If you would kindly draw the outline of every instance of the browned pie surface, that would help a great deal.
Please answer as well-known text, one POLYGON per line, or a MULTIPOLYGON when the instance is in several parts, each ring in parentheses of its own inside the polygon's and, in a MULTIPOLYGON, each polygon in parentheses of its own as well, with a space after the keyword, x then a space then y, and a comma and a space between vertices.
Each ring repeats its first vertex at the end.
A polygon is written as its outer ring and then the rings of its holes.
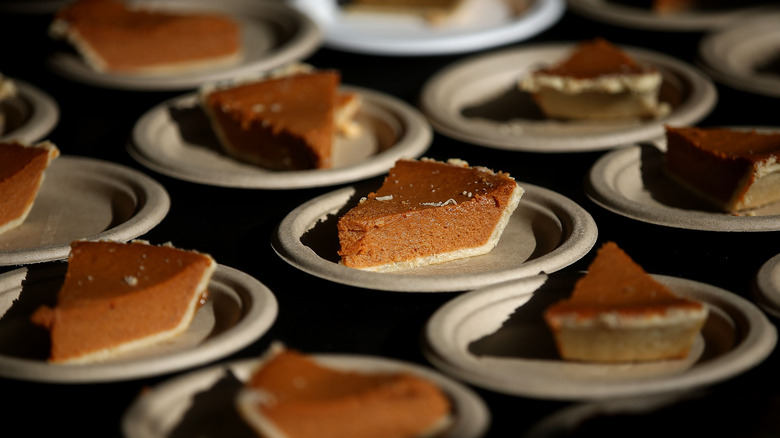
POLYGON ((227 151, 237 157, 270 169, 310 169, 331 167, 331 156, 334 133, 334 114, 340 77, 339 72, 327 70, 308 74, 298 74, 249 83, 211 92, 207 97, 206 102, 233 151, 227 151))
POLYGON ((583 79, 612 74, 630 74, 645 73, 652 70, 649 66, 640 65, 630 56, 603 38, 596 38, 589 41, 580 42, 566 59, 548 68, 541 69, 537 72, 549 75, 566 76, 583 79))
POLYGON ((341 263, 351 267, 362 267, 402 261, 424 256, 484 245, 489 240, 517 185, 514 179, 501 172, 495 173, 487 169, 456 165, 430 160, 399 160, 389 172, 381 187, 341 217, 338 223, 341 263))
POLYGON ((71 29, 92 47, 107 64, 107 71, 131 71, 145 67, 181 63, 225 57, 239 52, 241 47, 240 29, 237 23, 229 17, 214 13, 178 13, 147 9, 131 9, 124 2, 115 0, 78 0, 67 5, 57 13, 55 18, 67 21, 71 29))
POLYGON ((252 375, 247 386, 271 393, 275 402, 256 407, 290 438, 306 437, 337 438, 365 436, 375 438, 414 437, 429 429, 450 413, 450 401, 435 384, 408 373, 365 373, 332 369, 318 364, 310 358, 296 351, 284 350, 270 359, 252 375))
POLYGON ((756 161, 765 159, 780 152, 780 133, 760 133, 754 130, 739 130, 724 128, 672 127, 667 125, 666 130, 669 135, 678 138, 682 141, 688 142, 691 146, 707 151, 712 154, 725 158, 730 157, 743 157, 756 161))
POLYGON ((616 311, 623 315, 664 314, 670 307, 698 309, 702 307, 701 303, 677 296, 665 286, 655 280, 648 274, 621 249, 613 242, 607 242, 599 250, 593 261, 589 266, 588 271, 576 284, 570 298, 560 301, 547 309, 546 314, 551 316, 566 314, 575 314, 582 318, 588 318, 605 311, 616 311))
POLYGON ((780 133, 761 133, 754 131, 735 130, 724 128, 674 127, 666 126, 667 149, 664 164, 669 173, 723 203, 728 203, 733 199, 741 199, 754 181, 756 177, 754 169, 757 163, 776 157, 780 151, 780 133))
POLYGON ((49 329, 51 341, 51 361, 56 362, 66 360, 173 329, 179 325, 195 293, 206 294, 197 288, 205 271, 213 262, 207 255, 166 246, 155 246, 137 242, 132 243, 76 241, 72 243, 68 263, 68 269, 54 308, 42 306, 32 316, 33 322, 49 329))

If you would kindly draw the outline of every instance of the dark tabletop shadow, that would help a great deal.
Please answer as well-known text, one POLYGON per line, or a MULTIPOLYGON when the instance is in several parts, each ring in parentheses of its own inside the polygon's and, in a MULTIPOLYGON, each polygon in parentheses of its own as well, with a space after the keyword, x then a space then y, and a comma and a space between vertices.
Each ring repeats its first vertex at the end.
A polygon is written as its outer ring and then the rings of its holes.
POLYGON ((59 262, 51 262, 28 267, 28 271, 21 285, 21 290, 18 297, 8 309, 0 318, 0 355, 14 358, 31 360, 46 361, 49 356, 51 346, 48 329, 31 323, 30 317, 39 306, 44 305, 52 307, 56 304, 57 294, 63 282, 67 264, 59 262))
POLYGON ((654 200, 666 206, 686 210, 691 210, 716 213, 723 213, 679 184, 667 175, 663 167, 664 153, 652 144, 640 144, 641 150, 640 157, 640 170, 643 186, 654 200))
POLYGON ((190 407, 184 414, 181 419, 168 435, 169 438, 190 438, 194 437, 205 438, 213 437, 250 438, 257 437, 237 411, 235 403, 239 390, 243 387, 243 383, 230 371, 226 370, 224 375, 209 388, 194 394, 190 407))
POLYGON ((562 279, 550 277, 532 296, 527 302, 515 309, 498 330, 469 343, 468 351, 476 356, 508 357, 522 359, 547 360, 554 360, 559 358, 554 339, 543 318, 544 310, 557 301, 567 296, 573 284, 574 276, 562 276, 562 279))
POLYGON ((173 105, 168 108, 171 119, 177 128, 182 139, 185 143, 195 145, 212 150, 221 154, 223 152, 219 142, 211 126, 210 120, 200 105, 196 105, 189 107, 181 107, 173 105))
POLYGON ((524 92, 513 86, 497 96, 493 97, 488 100, 466 107, 461 110, 461 114, 466 118, 474 118, 485 119, 497 122, 507 122, 518 119, 535 120, 544 120, 545 117, 536 105, 529 93, 524 92))

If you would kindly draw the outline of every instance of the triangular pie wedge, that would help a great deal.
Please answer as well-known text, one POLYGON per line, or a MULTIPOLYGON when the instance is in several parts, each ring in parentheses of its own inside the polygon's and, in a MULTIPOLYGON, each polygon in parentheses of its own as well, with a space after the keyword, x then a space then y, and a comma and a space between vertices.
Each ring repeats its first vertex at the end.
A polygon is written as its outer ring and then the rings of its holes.
POLYGON ((217 264, 209 255, 194 251, 178 249, 169 244, 153 245, 141 240, 128 243, 108 241, 76 241, 71 244, 66 275, 53 307, 42 305, 30 316, 33 323, 49 329, 51 344, 50 363, 89 363, 103 361, 175 338, 186 330, 208 294, 208 285, 217 264))
POLYGON ((53 143, 46 141, 33 145, 17 141, 0 142, 0 195, 0 234, 19 226, 26 220, 36 200, 42 183, 45 177, 45 172, 52 161, 59 156, 59 150, 53 143))
POLYGON ((708 307, 700 301, 679 296, 647 273, 613 242, 606 242, 599 250, 584 276, 576 282, 570 297, 557 302, 546 309, 544 319, 554 335, 560 356, 567 360, 591 362, 638 362, 679 359, 687 356, 708 315, 708 307))

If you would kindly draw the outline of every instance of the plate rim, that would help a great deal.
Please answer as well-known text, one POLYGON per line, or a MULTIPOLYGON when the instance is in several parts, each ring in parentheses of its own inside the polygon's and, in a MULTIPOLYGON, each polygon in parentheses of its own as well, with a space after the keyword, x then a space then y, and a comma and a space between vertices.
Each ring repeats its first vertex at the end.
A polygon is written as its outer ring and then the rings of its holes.
POLYGON ((767 260, 761 265, 756 275, 755 284, 754 295, 757 299, 758 305, 775 318, 780 318, 780 252, 767 260))
MULTIPOLYGON (((111 175, 115 182, 122 182, 129 189, 138 196, 139 202, 133 215, 126 221, 111 228, 89 236, 79 237, 87 240, 106 239, 125 241, 140 236, 157 226, 168 214, 171 203, 170 196, 167 191, 160 183, 143 173, 129 167, 116 163, 88 157, 72 155, 61 155, 49 166, 71 166, 87 171, 87 175, 93 175, 97 172, 111 175)), ((0 251, 0 266, 8 266, 38 263, 65 259, 69 253, 70 242, 66 243, 4 251, 0 251)))
POLYGON ((650 10, 644 10, 626 5, 615 4, 604 0, 567 0, 569 8, 576 13, 604 22, 626 27, 655 31, 699 32, 704 31, 711 31, 727 25, 736 19, 741 19, 754 14, 759 14, 765 9, 760 6, 741 8, 735 10, 695 12, 681 13, 676 16, 661 16, 653 15, 650 10))
POLYGON ((149 152, 158 150, 149 138, 149 128, 168 107, 197 98, 197 93, 190 93, 169 99, 154 106, 141 116, 134 125, 131 139, 126 147, 133 158, 146 167, 159 173, 186 181, 209 185, 239 188, 268 189, 294 189, 320 187, 358 181, 379 175, 390 169, 397 159, 406 157, 415 158, 423 154, 431 145, 433 138, 433 130, 425 117, 413 106, 391 95, 362 87, 342 85, 340 89, 359 93, 363 98, 363 105, 380 109, 397 120, 401 124, 403 131, 395 144, 386 150, 380 152, 359 163, 339 168, 276 172, 258 169, 257 177, 225 178, 225 173, 213 172, 206 176, 194 174, 191 167, 176 168, 166 163, 161 163, 159 157, 150 157, 149 152))
MULTIPOLYGON (((177 0, 166 6, 175 10, 183 4, 201 5, 197 10, 215 9, 230 14, 231 8, 245 8, 250 7, 265 19, 279 22, 293 22, 297 24, 297 32, 287 41, 269 51, 258 59, 236 65, 198 73, 185 77, 175 75, 155 76, 138 76, 103 73, 92 70, 77 53, 63 50, 50 53, 46 60, 47 67, 65 78, 89 85, 120 90, 149 91, 168 91, 194 89, 204 82, 224 80, 237 76, 270 69, 307 57, 317 50, 322 43, 323 36, 322 29, 307 15, 281 1, 223 0, 212 6, 205 6, 196 0, 177 0)), ((135 4, 143 4, 158 5, 154 0, 133 0, 135 4)))
POLYGON ((333 49, 356 53, 391 56, 417 56, 457 54, 478 51, 513 42, 518 42, 532 37, 558 22, 566 10, 566 0, 535 0, 532 9, 504 26, 472 33, 464 32, 421 39, 390 38, 356 39, 354 34, 334 34, 325 29, 324 34, 323 45, 333 49), (378 43, 371 40, 378 40, 378 43))
POLYGON ((9 78, 15 85, 18 91, 17 98, 28 101, 31 105, 32 114, 26 122, 17 128, 0 136, 0 141, 6 141, 14 139, 29 143, 34 143, 41 140, 51 133, 59 121, 60 115, 60 110, 59 106, 52 96, 42 89, 24 80, 14 77, 9 78))
MULTIPOLYGON (((67 365, 56 365, 37 360, 18 358, 0 355, 0 373, 4 378, 47 383, 79 384, 86 383, 114 382, 161 375, 186 369, 195 368, 203 364, 229 355, 251 344, 264 335, 273 326, 278 314, 278 302, 272 291, 256 278, 229 266, 218 264, 211 281, 239 285, 246 290, 246 294, 241 293, 242 298, 250 301, 243 303, 249 305, 243 312, 242 318, 228 331, 206 340, 194 348, 160 355, 127 360, 91 364, 67 365)), ((58 269, 62 275, 62 267, 52 265, 24 266, 0 275, 0 284, 5 283, 21 284, 30 269, 54 271, 48 278, 54 278, 58 269)))
MULTIPOLYGON (((366 370, 379 367, 385 370, 410 371, 437 384, 454 399, 455 406, 468 408, 463 410, 467 415, 461 422, 461 427, 467 430, 461 430, 462 435, 446 434, 442 437, 470 436, 483 436, 487 431, 492 420, 490 411, 481 396, 466 385, 435 369, 424 365, 389 357, 343 353, 315 353, 310 356, 328 365, 343 369, 366 370)), ((245 358, 215 365, 187 373, 167 380, 153 387, 142 397, 137 397, 128 407, 122 415, 121 426, 123 433, 129 438, 149 437, 143 428, 145 411, 158 400, 154 397, 163 397, 166 393, 179 392, 168 397, 179 396, 197 381, 216 378, 225 373, 232 371, 238 379, 243 374, 248 374, 253 367, 262 362, 263 358, 245 358)))
MULTIPOLYGON (((763 14, 746 19, 703 36, 699 42, 698 51, 699 62, 705 71, 716 80, 730 87, 757 94, 773 97, 780 97, 780 80, 770 76, 764 77, 758 77, 750 75, 742 75, 738 72, 732 70, 727 63, 720 62, 724 55, 728 55, 728 48, 736 43, 745 44, 749 41, 761 40, 767 36, 765 32, 767 22, 777 21, 780 17, 780 9, 775 9, 763 14), (743 38, 735 40, 735 33, 743 38)), ((776 39, 780 34, 776 29, 771 28, 776 39)))
POLYGON ((480 274, 447 274, 448 281, 443 281, 442 275, 406 276, 395 273, 371 272, 349 268, 321 258, 299 240, 301 236, 324 215, 344 205, 358 191, 355 186, 344 187, 316 197, 293 209, 278 225, 272 237, 271 245, 278 256, 292 266, 304 272, 335 283, 381 291, 415 293, 459 292, 522 277, 535 275, 543 271, 552 272, 565 268, 585 256, 596 243, 598 232, 597 224, 589 212, 571 199, 551 190, 533 184, 517 181, 526 190, 520 203, 531 202, 546 209, 563 223, 564 227, 561 233, 562 240, 555 250, 529 262, 522 263, 513 269, 500 272, 487 272, 480 274))
MULTIPOLYGON (((586 152, 608 150, 638 141, 649 141, 662 136, 664 132, 663 124, 693 124, 706 117, 714 109, 719 96, 714 82, 695 66, 666 54, 636 46, 620 44, 620 48, 639 60, 657 66, 662 70, 672 71, 683 77, 691 88, 689 97, 668 115, 658 119, 646 121, 635 127, 622 127, 619 131, 590 135, 583 133, 559 139, 552 139, 542 136, 529 137, 525 132, 520 143, 519 136, 509 134, 497 139, 484 138, 463 128, 465 119, 456 113, 461 109, 449 104, 444 112, 439 107, 436 96, 444 93, 448 81, 471 70, 477 70, 481 65, 503 59, 525 55, 531 57, 550 51, 564 52, 573 48, 577 41, 555 41, 517 47, 512 47, 475 55, 456 61, 442 68, 427 79, 423 86, 419 101, 421 110, 436 131, 451 138, 484 147, 522 152, 559 153, 586 152)), ((495 124, 498 128, 509 124, 495 124)))
POLYGON ((576 387, 569 384, 559 386, 556 391, 535 390, 531 388, 511 388, 494 376, 482 374, 458 361, 459 346, 439 343, 431 340, 442 336, 436 336, 449 312, 463 307, 475 300, 495 297, 505 299, 520 295, 531 295, 549 279, 573 281, 583 273, 568 272, 559 274, 544 275, 507 282, 461 294, 443 305, 430 317, 425 326, 423 355, 435 366, 445 372, 478 387, 511 395, 550 400, 597 400, 638 395, 650 396, 671 393, 681 390, 680 384, 685 382, 691 388, 698 388, 733 377, 759 364, 769 356, 777 343, 778 331, 761 310, 748 300, 729 291, 713 285, 685 278, 658 274, 649 274, 655 279, 669 286, 678 285, 695 288, 697 297, 734 318, 740 335, 739 343, 726 353, 701 365, 697 365, 677 375, 647 378, 632 381, 620 380, 608 385, 603 383, 578 381, 576 387), (723 369, 723 362, 730 367, 726 373, 723 369))
MULTIPOLYGON (((624 162, 634 163, 639 161, 642 145, 633 145, 611 151, 598 158, 588 172, 585 187, 586 196, 596 204, 605 209, 619 215, 642 222, 676 228, 704 231, 741 232, 763 232, 780 230, 780 215, 758 216, 735 216, 723 213, 681 210, 671 207, 644 204, 622 196, 618 191, 613 189, 611 182, 607 180, 606 167, 624 162)), ((622 169, 634 166, 625 165, 622 169)))

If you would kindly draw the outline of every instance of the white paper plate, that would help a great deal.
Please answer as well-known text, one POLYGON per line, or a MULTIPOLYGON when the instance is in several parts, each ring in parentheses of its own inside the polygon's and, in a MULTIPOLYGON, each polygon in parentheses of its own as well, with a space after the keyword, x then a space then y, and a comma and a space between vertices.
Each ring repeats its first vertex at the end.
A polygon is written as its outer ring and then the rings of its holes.
POLYGON ((651 395, 697 388, 724 380, 743 372, 764 360, 773 350, 777 340, 776 329, 761 311, 748 301, 731 292, 706 284, 680 278, 653 275, 657 279, 679 295, 703 301, 710 307, 710 315, 689 357, 685 359, 634 364, 594 364, 561 360, 556 352, 553 338, 542 317, 543 311, 555 301, 569 295, 579 274, 563 274, 526 278, 463 294, 442 306, 429 320, 425 329, 425 355, 436 367, 457 378, 480 387, 507 394, 533 398, 569 400, 651 395))
POLYGON ((339 246, 336 225, 338 218, 370 191, 348 187, 320 196, 303 204, 291 212, 280 224, 272 244, 280 257, 300 270, 334 282, 370 289, 403 292, 444 292, 468 290, 518 278, 553 272, 572 264, 588 253, 595 243, 598 232, 595 222, 588 212, 569 199, 553 191, 522 182, 517 183, 526 190, 510 220, 497 246, 488 254, 449 262, 388 273, 364 271, 339 265, 337 253, 339 246))
POLYGON ((513 14, 503 0, 475 0, 468 11, 463 11, 463 19, 433 27, 420 17, 348 13, 335 6, 335 0, 287 0, 318 21, 324 30, 324 46, 350 52, 383 55, 413 56, 453 54, 481 50, 530 38, 544 31, 556 23, 565 11, 565 0, 530 0, 528 8, 519 15, 513 14))
POLYGON ((258 0, 222 0, 218 2, 205 2, 194 0, 173 0, 162 2, 152 0, 134 1, 137 5, 148 5, 173 11, 218 11, 232 15, 242 26, 242 41, 245 51, 243 61, 237 65, 217 68, 187 74, 139 76, 97 72, 88 66, 74 50, 65 50, 52 53, 47 62, 52 70, 67 78, 91 85, 109 88, 135 90, 179 90, 196 88, 202 83, 222 80, 270 69, 306 58, 321 45, 322 34, 317 24, 304 14, 280 1, 258 0))
POLYGON ((649 7, 640 5, 634 6, 609 0, 568 0, 568 5, 571 10, 581 15, 610 24, 639 29, 665 31, 688 31, 695 32, 712 30, 729 25, 738 20, 763 13, 765 7, 757 6, 744 6, 736 8, 730 8, 703 10, 695 10, 682 13, 661 15, 652 12, 649 7))
POLYGON ((55 383, 80 383, 114 381, 153 376, 196 367, 236 352, 257 340, 271 327, 278 313, 278 304, 272 292, 255 278, 229 267, 218 265, 210 283, 208 300, 197 312, 188 330, 173 340, 100 363, 90 364, 56 365, 47 362, 48 334, 30 322, 29 317, 39 305, 52 302, 62 282, 67 265, 63 262, 22 268, 0 275, 0 308, 4 314, 0 318, 0 375, 7 378, 55 383))
POLYGON ((53 130, 59 119, 59 106, 49 94, 31 84, 16 78, 10 78, 16 86, 18 95, 3 102, 0 106, 5 118, 4 126, 0 132, 0 141, 17 140, 28 143, 34 143, 43 139, 53 130))
POLYGON ((519 79, 536 67, 565 58, 573 48, 573 43, 548 43, 535 46, 506 49, 476 56, 454 63, 432 76, 424 86, 421 97, 421 108, 435 129, 445 135, 473 144, 501 149, 536 152, 569 152, 601 150, 664 136, 664 124, 691 125, 704 118, 716 106, 717 91, 711 80, 695 68, 666 55, 632 47, 620 47, 640 62, 655 66, 664 75, 664 86, 660 99, 669 102, 673 108, 669 115, 654 120, 598 121, 558 121, 545 118, 528 94, 519 90, 517 84, 519 79))
POLYGON ((432 137, 432 129, 423 115, 403 101, 382 93, 356 87, 341 87, 345 90, 357 92, 362 96, 363 102, 356 119, 363 131, 355 138, 337 138, 334 151, 334 167, 330 169, 294 171, 271 171, 236 160, 224 154, 198 101, 197 94, 190 94, 167 101, 153 108, 140 118, 133 129, 133 142, 129 146, 130 154, 143 165, 163 174, 188 181, 220 186, 267 189, 293 189, 332 185, 364 179, 385 173, 401 158, 417 158, 429 147, 432 137))
POLYGON ((69 252, 71 242, 78 239, 127 241, 142 235, 160 223, 168 213, 170 206, 170 199, 166 190, 158 183, 142 173, 118 164, 89 158, 61 155, 52 162, 44 175, 44 179, 31 212, 23 224, 0 235, 0 267, 65 259, 69 252))
POLYGON ((780 9, 750 19, 737 21, 733 26, 704 36, 700 42, 699 55, 704 69, 716 80, 734 88, 771 97, 780 97, 780 24, 780 9))
POLYGON ((629 147, 611 151, 598 159, 589 172, 585 187, 587 196, 600 206, 615 213, 644 222, 678 228, 709 231, 732 231, 755 232, 780 230, 780 203, 776 203, 754 210, 752 216, 738 216, 719 211, 675 183, 663 171, 663 150, 651 145, 629 147))
MULTIPOLYGON (((235 397, 254 369, 261 363, 259 359, 248 359, 215 366, 186 374, 163 383, 143 394, 128 408, 122 419, 122 432, 128 438, 160 438, 174 436, 174 432, 181 432, 182 436, 251 438, 255 436, 244 423, 235 408, 235 397)), ((481 398, 469 388, 435 371, 415 364, 379 357, 329 354, 319 354, 312 356, 324 365, 340 369, 367 372, 410 372, 430 380, 439 385, 450 398, 456 413, 453 426, 442 438, 473 438, 484 436, 490 424, 490 413, 481 398)))
POLYGON ((758 271, 754 290, 757 302, 762 308, 776 318, 780 318, 780 253, 772 257, 763 264, 758 271))

